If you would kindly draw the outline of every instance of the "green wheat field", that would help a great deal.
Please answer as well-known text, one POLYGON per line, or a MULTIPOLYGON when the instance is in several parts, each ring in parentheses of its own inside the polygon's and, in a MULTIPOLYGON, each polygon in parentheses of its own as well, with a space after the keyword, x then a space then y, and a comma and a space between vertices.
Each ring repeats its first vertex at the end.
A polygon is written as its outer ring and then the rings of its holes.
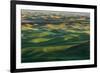
POLYGON ((63 61, 80 60, 85 60, 90 59, 90 17, 89 13, 72 12, 56 11, 48 11, 30 10, 26 10, 22 9, 21 12, 21 62, 23 63, 36 62, 40 62, 57 61, 63 61))

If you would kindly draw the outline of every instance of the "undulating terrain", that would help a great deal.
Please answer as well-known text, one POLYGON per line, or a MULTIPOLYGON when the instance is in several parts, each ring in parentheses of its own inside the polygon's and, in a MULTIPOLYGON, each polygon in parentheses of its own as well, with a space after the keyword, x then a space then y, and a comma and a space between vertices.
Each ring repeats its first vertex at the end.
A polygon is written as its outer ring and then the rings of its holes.
POLYGON ((57 61, 61 61, 78 60, 85 60, 90 59, 90 43, 90 17, 89 13, 85 13, 71 12, 66 12, 60 11, 62 12, 52 11, 44 11, 26 10, 22 10, 21 13, 21 46, 21 60, 23 63, 34 62, 57 61))

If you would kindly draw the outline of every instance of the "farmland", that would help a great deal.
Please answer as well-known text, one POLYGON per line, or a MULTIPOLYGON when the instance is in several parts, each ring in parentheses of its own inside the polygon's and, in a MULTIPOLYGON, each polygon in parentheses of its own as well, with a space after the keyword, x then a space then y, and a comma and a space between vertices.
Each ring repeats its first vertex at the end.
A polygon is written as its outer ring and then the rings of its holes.
POLYGON ((90 59, 90 25, 89 15, 88 17, 86 13, 80 14, 80 13, 75 14, 73 11, 73 15, 63 13, 63 16, 61 11, 61 13, 54 12, 50 11, 52 12, 47 11, 46 13, 43 12, 45 11, 32 11, 24 10, 23 9, 21 19, 22 17, 21 26, 21 58, 21 62, 27 63, 30 62, 36 62, 59 61, 77 60, 83 60, 90 59), (49 13, 47 14, 46 14, 47 12, 49 13))

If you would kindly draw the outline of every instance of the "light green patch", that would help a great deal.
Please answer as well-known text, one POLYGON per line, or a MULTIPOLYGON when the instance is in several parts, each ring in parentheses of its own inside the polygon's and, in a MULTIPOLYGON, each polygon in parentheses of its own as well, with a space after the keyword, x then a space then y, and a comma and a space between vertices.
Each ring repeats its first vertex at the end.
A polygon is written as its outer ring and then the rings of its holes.
POLYGON ((49 46, 42 48, 43 50, 43 52, 51 52, 62 51, 71 47, 76 46, 74 45, 64 45, 60 46, 49 46))
POLYGON ((66 35, 64 36, 64 40, 68 40, 74 38, 75 37, 79 37, 79 35, 75 34, 68 34, 70 35, 66 35))
POLYGON ((45 32, 43 32, 38 35, 38 36, 42 37, 47 36, 51 33, 45 32))
POLYGON ((64 40, 67 40, 73 38, 72 36, 66 36, 65 35, 64 40))
POLYGON ((34 40, 33 38, 31 42, 38 43, 45 42, 49 40, 50 40, 52 39, 42 38, 35 38, 34 40))

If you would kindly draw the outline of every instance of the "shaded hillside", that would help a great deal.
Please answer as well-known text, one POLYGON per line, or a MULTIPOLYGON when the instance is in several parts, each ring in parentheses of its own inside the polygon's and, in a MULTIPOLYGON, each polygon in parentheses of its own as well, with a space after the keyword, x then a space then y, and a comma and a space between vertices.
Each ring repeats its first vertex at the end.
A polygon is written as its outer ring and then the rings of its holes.
POLYGON ((24 55, 22 59, 22 62, 35 62, 50 61, 61 61, 76 60, 85 60, 90 59, 90 54, 89 56, 90 51, 89 53, 90 49, 88 48, 91 48, 87 45, 89 45, 89 42, 88 42, 81 44, 70 48, 68 49, 52 52, 38 52, 30 50, 31 51, 27 50, 27 54, 24 55), (81 45, 81 49, 80 47, 81 45))

